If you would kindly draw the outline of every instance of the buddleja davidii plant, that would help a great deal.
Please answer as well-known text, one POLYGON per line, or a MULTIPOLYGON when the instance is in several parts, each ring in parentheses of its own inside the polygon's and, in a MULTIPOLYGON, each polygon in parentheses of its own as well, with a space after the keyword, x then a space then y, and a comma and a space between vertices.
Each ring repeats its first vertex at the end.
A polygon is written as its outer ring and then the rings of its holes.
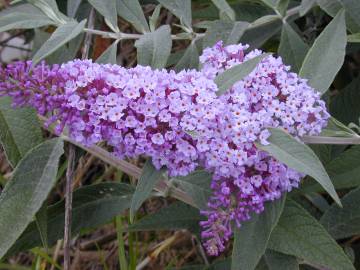
MULTIPOLYGON (((163 5, 180 18, 184 33, 175 36, 171 35, 169 26, 162 26, 156 29, 153 23, 148 27, 137 1, 120 1, 121 10, 131 9, 122 14, 118 11, 123 17, 133 23, 135 28, 145 35, 121 33, 117 26, 114 1, 90 1, 99 13, 105 16, 107 24, 113 32, 107 32, 86 28, 85 21, 79 23, 61 14, 56 7, 55 2, 39 2, 35 3, 45 15, 41 23, 48 24, 53 24, 59 27, 38 51, 35 55, 33 61, 38 62, 77 35, 82 32, 96 34, 115 39, 115 43, 105 53, 101 58, 104 63, 116 56, 116 42, 123 39, 138 39, 136 46, 138 50, 138 62, 144 65, 150 65, 155 68, 161 68, 165 66, 171 50, 172 39, 190 39, 194 40, 202 38, 204 34, 197 34, 193 32, 191 22, 191 10, 189 1, 160 1, 163 5)), ((294 213, 300 217, 306 216, 306 221, 317 229, 323 240, 334 245, 327 251, 340 253, 332 259, 325 258, 318 264, 326 266, 333 266, 335 262, 341 267, 350 268, 342 252, 311 216, 307 216, 303 209, 291 201, 285 205, 284 214, 279 218, 283 208, 283 203, 272 204, 266 208, 265 213, 254 217, 240 229, 236 229, 235 238, 235 244, 232 267, 236 269, 241 265, 241 269, 253 269, 265 251, 267 246, 274 250, 304 259, 308 263, 317 263, 318 256, 309 257, 297 246, 290 248, 285 245, 275 244, 294 235, 287 235, 275 226, 279 222, 284 226, 291 226, 292 219, 287 219, 287 214, 294 213), (254 240, 245 246, 241 244, 242 240, 254 234, 254 240), (266 232, 261 234, 257 231, 266 232)), ((324 31, 307 54, 299 74, 308 78, 311 86, 322 91, 326 91, 340 67, 345 54, 346 34, 344 19, 344 14, 340 12, 329 26, 324 31), (316 61, 320 56, 327 61, 316 61)), ((303 144, 294 139, 282 130, 274 129, 269 140, 270 144, 265 146, 258 143, 258 147, 270 153, 279 160, 298 171, 314 176, 338 202, 338 198, 328 177, 321 164, 311 150, 303 144)), ((191 193, 187 194, 175 188, 169 186, 169 182, 159 182, 161 174, 148 162, 141 177, 139 169, 115 158, 98 146, 84 147, 104 160, 120 168, 125 172, 140 178, 139 182, 131 203, 131 209, 132 215, 149 194, 153 187, 166 192, 190 204, 196 204, 198 193, 191 193)), ((304 137, 303 141, 310 143, 356 143, 358 138, 351 130, 335 122, 336 132, 327 131, 326 137, 304 137), (338 134, 344 132, 351 138, 332 138, 327 135, 338 134)), ((240 80, 250 73, 259 62, 252 62, 248 61, 225 72, 215 79, 219 88, 223 92, 234 83, 240 80)), ((278 8, 284 7, 278 3, 274 8, 278 11, 278 15, 255 22, 254 26, 274 20, 278 20, 283 15, 287 16, 295 13, 302 7, 289 10, 286 14, 278 8)), ((216 6, 220 8, 222 16, 234 21, 233 11, 224 1, 214 1, 216 6)), ((288 38, 290 46, 293 46, 294 34, 286 23, 284 24, 282 38, 282 49, 288 38)), ((234 22, 232 26, 244 26, 236 32, 237 38, 229 37, 229 42, 237 42, 246 27, 252 27, 247 24, 238 24, 234 22)), ((194 54, 197 50, 192 42, 184 56, 194 54)), ((263 256, 270 258, 275 255, 269 251, 263 256)), ((22 229, 15 234, 11 241, 15 241, 22 229)), ((67 137, 63 136, 68 142, 77 143, 67 137)), ((284 255, 276 254, 292 261, 293 257, 288 258, 284 255)), ((204 40, 208 38, 210 31, 205 34, 204 40)), ((155 11, 151 21, 156 21, 155 11)), ((300 246, 308 243, 299 241, 300 246)), ((187 184, 191 184, 191 179, 187 179, 187 184)), ((28 220, 24 223, 23 228, 28 224, 28 220)), ((316 249, 313 254, 320 251, 316 249)))

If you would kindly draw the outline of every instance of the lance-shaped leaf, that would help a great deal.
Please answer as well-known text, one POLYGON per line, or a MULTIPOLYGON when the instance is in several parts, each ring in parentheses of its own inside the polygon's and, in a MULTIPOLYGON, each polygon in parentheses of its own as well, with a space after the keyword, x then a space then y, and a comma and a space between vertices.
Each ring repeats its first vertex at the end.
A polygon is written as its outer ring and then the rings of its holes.
POLYGON ((59 48, 80 34, 83 30, 85 26, 86 20, 79 23, 75 21, 71 21, 58 27, 48 40, 46 41, 33 57, 33 63, 35 64, 46 57, 54 52, 59 48))
POLYGON ((144 14, 138 0, 114 0, 117 1, 117 12, 119 16, 120 16, 129 22, 134 26, 136 30, 142 33, 149 32, 149 27, 144 15, 144 14))
POLYGON ((287 165, 291 168, 297 171, 308 175, 312 177, 322 185, 322 186, 339 205, 341 205, 340 200, 328 175, 321 162, 314 152, 312 151, 310 147, 300 142, 283 130, 278 128, 269 128, 271 135, 268 140, 270 144, 268 145, 263 145, 259 143, 255 144, 258 148, 267 152, 281 162, 287 165))
MULTIPOLYGON (((288 255, 271 250, 267 249, 263 257, 263 262, 265 265, 266 270, 299 270, 299 264, 296 257, 288 255)), ((258 270, 258 268, 255 269, 258 270)))
POLYGON ((110 46, 97 58, 96 63, 103 64, 117 64, 117 49, 118 41, 116 41, 110 46))
POLYGON ((304 16, 307 12, 309 12, 316 3, 316 0, 302 0, 301 2, 300 11, 300 13, 299 11, 300 16, 304 16))
POLYGON ((253 270, 256 266, 265 252, 270 235, 277 223, 284 208, 285 196, 280 199, 266 204, 264 212, 260 214, 253 214, 250 220, 242 223, 241 228, 235 228, 234 237, 235 238, 232 256, 232 270, 242 269, 243 270, 253 270))
MULTIPOLYGON (((347 16, 359 26, 360 26, 360 15, 359 17, 360 11, 360 1, 356 0, 341 0, 341 2, 344 7, 346 11, 347 16)), ((357 28, 358 32, 360 29, 360 28, 357 28)))
POLYGON ((344 61, 346 44, 347 43, 345 19, 345 14, 344 10, 340 10, 336 16, 317 38, 307 54, 304 60, 303 64, 299 73, 301 77, 308 79, 308 82, 313 88, 321 93, 325 93, 332 83, 336 75, 340 69, 344 61))
POLYGON ((360 100, 360 75, 358 77, 352 80, 345 88, 341 90, 339 94, 333 96, 330 100, 329 109, 332 116, 333 116, 341 122, 347 125, 352 122, 358 125, 360 114, 360 107, 357 101, 360 100))
POLYGON ((0 32, 7 31, 13 29, 26 29, 39 27, 55 23, 45 15, 42 11, 35 7, 29 4, 24 4, 18 6, 12 7, 0 12, 0 32))
MULTIPOLYGON (((53 53, 48 56, 44 59, 47 64, 59 64, 64 63, 70 61, 74 59, 82 44, 84 33, 82 33, 70 41, 59 48, 53 53)), ((33 40, 33 55, 35 55, 38 49, 40 49, 43 44, 50 38, 51 34, 41 30, 35 28, 35 36, 33 40)))
POLYGON ((20 160, 28 151, 42 142, 42 134, 35 110, 31 108, 20 108, 14 109, 11 105, 11 98, 7 97, 0 97, 0 142, 4 149, 8 160, 14 168, 20 160))
POLYGON ((294 256, 314 265, 331 269, 354 270, 355 269, 348 257, 336 242, 328 233, 322 225, 304 209, 294 201, 288 200, 285 205, 284 210, 277 225, 272 233, 268 244, 268 248, 286 254, 294 256))
POLYGON ((143 65, 149 65, 154 68, 160 69, 165 67, 168 58, 171 52, 172 42, 170 31, 170 27, 167 25, 163 25, 154 32, 144 34, 140 39, 135 42, 135 47, 136 45, 138 51, 137 58, 138 64, 143 65))
POLYGON ((349 35, 347 38, 348 42, 353 43, 360 43, 360 33, 355 33, 357 34, 349 35))
MULTIPOLYGON (((80 232, 81 229, 93 228, 105 224, 130 207, 130 202, 134 189, 129 185, 121 183, 112 183, 108 182, 83 187, 74 191, 73 196, 72 221, 72 234, 74 235, 80 232)), ((47 212, 48 246, 54 245, 58 239, 63 238, 65 207, 65 203, 63 199, 62 201, 48 207, 47 212)), ((36 223, 32 222, 7 253, 7 257, 22 251, 41 245, 41 237, 38 231, 36 223)))
POLYGON ((335 203, 325 212, 320 221, 334 239, 346 238, 360 233, 360 206, 359 208, 360 200, 360 187, 350 192, 345 196, 342 199, 343 208, 339 208, 335 203))
POLYGON ((249 44, 251 50, 254 49, 261 47, 265 42, 280 31, 283 24, 281 20, 280 20, 278 16, 275 16, 274 20, 268 22, 268 23, 258 26, 254 28, 250 28, 245 32, 240 41, 244 44, 249 44))
POLYGON ((221 18, 224 17, 233 21, 235 20, 235 12, 227 2, 226 0, 212 0, 213 4, 220 10, 220 16, 221 18))
POLYGON ((43 247, 47 249, 48 247, 48 237, 47 218, 47 204, 46 199, 42 206, 36 214, 35 216, 35 220, 38 230, 42 243, 43 247))
POLYGON ((186 204, 182 202, 175 202, 169 206, 161 209, 155 213, 147 216, 141 219, 134 224, 130 225, 128 229, 130 231, 148 231, 155 230, 153 231, 163 230, 188 229, 193 232, 199 232, 199 221, 201 220, 201 216, 199 210, 186 204))
MULTIPOLYGON (((345 8, 345 7, 342 0, 316 0, 316 2, 320 7, 322 9, 329 15, 333 17, 335 17, 340 10, 345 8)), ((349 30, 354 33, 360 31, 360 25, 356 23, 356 22, 352 17, 351 15, 350 17, 347 11, 345 13, 346 24, 349 30)))
POLYGON ((262 60, 266 57, 270 55, 271 54, 262 54, 246 61, 240 64, 236 65, 220 74, 215 78, 215 83, 216 83, 218 87, 218 91, 215 93, 219 96, 223 94, 237 82, 241 80, 251 73, 262 60))
POLYGON ((140 178, 137 184, 136 189, 132 198, 130 210, 130 218, 132 221, 136 212, 144 201, 148 198, 156 184, 160 180, 163 173, 164 173, 164 169, 158 170, 156 169, 152 163, 151 159, 148 159, 144 166, 141 177, 140 178))
POLYGON ((192 42, 188 47, 185 52, 176 65, 174 69, 179 72, 184 69, 198 69, 199 63, 199 55, 198 50, 195 43, 192 42))
POLYGON ((89 2, 105 19, 110 28, 114 31, 119 31, 117 20, 117 11, 116 0, 88 0, 89 2))
POLYGON ((2 240, 0 243, 0 258, 3 257, 11 246, 22 233, 38 211, 47 197, 55 182, 59 159, 63 152, 63 143, 61 139, 56 138, 45 142, 36 147, 27 154, 20 162, 14 171, 12 179, 8 182, 0 196, 0 237, 2 240))
MULTIPOLYGON (((360 156, 360 147, 358 144, 343 152, 324 166, 329 175, 332 182, 336 189, 343 189, 356 187, 360 186, 360 166, 359 162, 360 156)), ((305 181, 302 186, 301 191, 308 193, 309 192, 320 192, 324 189, 316 182, 312 181, 305 181)))
POLYGON ((203 46, 204 48, 213 46, 217 41, 222 40, 225 45, 233 44, 238 43, 240 39, 250 24, 246 22, 235 22, 229 21, 217 20, 211 22, 207 30, 203 39, 203 46))
POLYGON ((179 184, 182 189, 193 199, 196 205, 200 209, 206 209, 208 200, 212 192, 210 186, 212 177, 210 173, 200 170, 189 174, 189 175, 182 177, 178 177, 174 179, 175 183, 179 184))
POLYGON ((187 27, 191 29, 192 18, 191 7, 191 0, 158 0, 159 3, 163 5, 166 9, 170 10, 175 16, 179 18, 181 23, 187 27))
POLYGON ((67 15, 72 18, 76 16, 75 15, 77 12, 79 8, 82 1, 83 0, 68 0, 67 3, 67 15))
POLYGON ((278 51, 278 53, 282 58, 285 64, 290 65, 293 71, 298 72, 302 65, 304 59, 309 48, 308 46, 301 38, 292 28, 289 24, 285 23, 282 29, 281 39, 278 51))

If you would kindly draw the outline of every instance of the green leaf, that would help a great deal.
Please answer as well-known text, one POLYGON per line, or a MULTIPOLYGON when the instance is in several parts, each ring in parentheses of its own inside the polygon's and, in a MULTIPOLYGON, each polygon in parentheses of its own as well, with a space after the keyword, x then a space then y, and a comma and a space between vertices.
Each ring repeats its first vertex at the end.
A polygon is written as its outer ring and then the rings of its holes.
POLYGON ((152 163, 151 159, 148 159, 145 164, 140 178, 137 184, 136 189, 132 198, 130 210, 130 219, 133 220, 135 214, 141 205, 150 195, 157 182, 161 179, 162 174, 164 173, 164 169, 158 170, 156 169, 152 163))
POLYGON ((311 10, 316 3, 316 0, 302 0, 300 8, 300 13, 299 11, 300 16, 303 16, 311 10))
POLYGON ((71 21, 63 25, 59 26, 51 36, 42 46, 33 57, 33 63, 35 64, 46 57, 54 52, 63 45, 73 39, 80 34, 83 30, 85 26, 86 20, 79 23, 75 21, 71 21))
POLYGON ((348 42, 353 43, 360 43, 360 33, 355 33, 357 34, 349 35, 347 38, 348 42))
POLYGON ((187 48, 184 54, 178 62, 174 68, 177 72, 179 72, 184 69, 198 69, 199 65, 199 55, 198 50, 195 43, 192 42, 187 48))
POLYGON ((0 258, 4 256, 7 251, 25 229, 38 211, 47 197, 55 182, 59 159, 63 152, 63 143, 61 139, 56 138, 45 142, 36 147, 25 155, 14 171, 12 179, 8 182, 0 196, 0 239, 3 239, 0 243, 0 258))
POLYGON ((240 41, 244 44, 249 44, 250 46, 249 50, 250 49, 255 49, 260 47, 273 36, 278 33, 281 29, 282 25, 283 25, 281 20, 279 17, 276 19, 272 20, 267 23, 257 27, 251 28, 245 32, 240 41))
POLYGON ((162 7, 159 3, 155 8, 152 14, 149 18, 149 21, 150 31, 152 31, 152 32, 156 30, 157 25, 160 14, 161 8, 162 7))
MULTIPOLYGON (((333 17, 335 17, 340 10, 345 8, 344 4, 343 4, 342 0, 316 0, 317 3, 320 7, 322 9, 329 15, 333 17)), ((348 12, 346 10, 346 24, 350 31, 354 33, 355 32, 359 32, 360 30, 360 25, 356 23, 357 22, 353 20, 352 16, 349 16, 348 12)))
POLYGON ((352 122, 358 125, 360 114, 360 107, 357 100, 360 100, 360 76, 359 76, 356 78, 336 95, 331 98, 329 108, 331 115, 332 115, 341 122, 346 125, 352 122))
POLYGON ((282 58, 285 64, 290 65, 294 72, 298 72, 300 69, 307 52, 309 48, 308 46, 301 38, 292 28, 288 23, 284 23, 282 30, 281 39, 278 51, 278 53, 282 58))
POLYGON ((110 46, 97 58, 96 63, 103 64, 117 64, 117 47, 119 40, 116 41, 110 46))
POLYGON ((224 17, 230 20, 235 21, 235 13, 233 9, 231 7, 227 2, 226 0, 212 0, 213 4, 220 10, 220 18, 224 17))
POLYGON ((35 220, 42 243, 43 246, 46 250, 48 247, 48 237, 47 218, 47 204, 46 199, 42 206, 36 214, 35 216, 35 220))
MULTIPOLYGON (((84 33, 82 33, 70 41, 59 48, 53 53, 48 56, 44 59, 47 64, 60 64, 74 59, 76 56, 82 44, 84 33)), ((41 47, 51 36, 51 34, 43 31, 39 29, 35 29, 35 36, 33 40, 33 55, 37 54, 36 53, 41 47)))
POLYGON ((275 9, 275 8, 277 4, 278 0, 261 0, 261 2, 262 2, 269 7, 275 9))
POLYGON ((289 2, 289 0, 261 0, 262 2, 274 10, 276 13, 282 15, 280 16, 284 16, 286 13, 286 12, 289 2))
POLYGON ((271 135, 269 139, 269 145, 262 145, 257 142, 256 147, 269 153, 279 161, 287 165, 291 168, 301 173, 309 175, 319 182, 323 187, 340 206, 341 202, 327 173, 319 159, 310 147, 300 142, 283 130, 278 128, 269 128, 271 135))
POLYGON ((46 25, 54 24, 54 22, 47 17, 44 13, 37 8, 29 4, 20 5, 6 9, 0 13, 0 32, 4 32, 13 29, 27 29, 45 26, 46 25))
POLYGON ((60 12, 58 8, 56 0, 27 0, 27 2, 28 2, 35 6, 39 9, 57 24, 62 24, 66 23, 69 19, 69 18, 60 12))
POLYGON ((264 258, 266 264, 268 268, 268 270, 299 270, 299 264, 296 258, 296 257, 288 255, 271 250, 267 250, 265 253, 264 258))
POLYGON ((0 97, 0 142, 3 147, 8 160, 13 167, 15 167, 21 159, 28 151, 42 142, 42 135, 36 112, 33 108, 21 108, 13 109, 11 103, 11 98, 7 97, 0 97))
POLYGON ((88 0, 89 3, 103 16, 104 16, 105 20, 110 28, 115 32, 119 32, 117 17, 117 5, 116 0, 88 0))
POLYGON ((125 19, 125 20, 129 22, 134 26, 136 30, 142 33, 149 32, 150 30, 141 7, 138 0, 117 0, 117 11, 118 15, 125 19))
POLYGON ((357 0, 341 0, 341 2, 345 9, 347 14, 351 19, 353 21, 358 25, 360 26, 360 15, 359 17, 360 11, 360 2, 357 0))
POLYGON ((271 54, 262 54, 246 61, 240 64, 236 65, 220 74, 215 78, 215 83, 216 83, 218 87, 218 91, 215 93, 219 96, 223 94, 237 82, 241 80, 251 73, 262 60, 266 57, 270 55, 271 54))
POLYGON ((175 202, 169 206, 161 209, 155 213, 146 216, 128 227, 128 231, 147 231, 186 229, 195 232, 199 232, 199 223, 201 219, 199 210, 186 204, 182 202, 175 202))
POLYGON ((224 41, 224 45, 235 44, 239 41, 242 36, 250 24, 246 22, 236 22, 217 20, 210 22, 210 26, 207 30, 203 39, 203 48, 210 47, 220 40, 224 41))
POLYGON ((190 29, 192 28, 192 21, 191 4, 191 0, 156 0, 177 17, 180 19, 181 24, 182 24, 190 29))
POLYGON ((272 14, 273 10, 272 9, 267 7, 268 6, 259 5, 258 1, 242 1, 231 5, 234 10, 236 14, 237 20, 242 21, 252 22, 266 15, 272 14))
POLYGON ((152 67, 156 69, 160 69, 165 67, 168 58, 171 52, 172 42, 170 31, 170 27, 167 25, 163 25, 154 32, 144 34, 140 39, 135 42, 135 46, 137 47, 138 52, 137 56, 138 64, 146 66, 146 65, 150 65, 152 67))
MULTIPOLYGON (((334 159, 329 162, 325 167, 329 175, 332 182, 336 189, 343 189, 355 187, 360 186, 360 166, 359 162, 360 156, 360 146, 354 146, 349 149, 343 152, 338 156, 334 159)), ((301 190, 303 192, 320 192, 323 190, 319 184, 313 181, 308 181, 303 183, 301 190)))
POLYGON ((83 0, 67 0, 67 15, 72 18, 74 18, 77 12, 82 1, 83 0))
POLYGON ((322 225, 304 209, 299 205, 293 201, 287 200, 284 209, 277 226, 275 228, 272 233, 269 241, 268 248, 286 254, 295 256, 302 259, 306 262, 328 268, 332 269, 351 270, 355 269, 351 262, 342 249, 328 233, 322 225))
MULTIPOLYGON (((72 234, 76 235, 83 229, 93 228, 105 224, 130 207, 130 203, 133 191, 132 187, 126 184, 120 183, 101 183, 80 188, 74 191, 73 196, 72 225, 72 234)), ((47 213, 48 219, 48 246, 54 245, 58 239, 63 238, 65 207, 65 202, 63 200, 53 205, 48 207, 47 213)), ((32 222, 25 231, 8 252, 7 257, 22 251, 41 245, 41 238, 38 231, 36 223, 32 222)))
POLYGON ((244 270, 253 270, 256 266, 265 252, 270 235, 277 223, 284 208, 285 196, 280 199, 266 204, 264 212, 260 214, 254 213, 249 221, 243 222, 241 227, 234 230, 234 245, 232 255, 232 265, 231 269, 235 270, 239 269, 244 270))
POLYGON ((208 269, 204 268, 207 270, 219 270, 230 269, 231 265, 231 258, 227 258, 225 259, 218 260, 213 263, 213 265, 212 263, 208 269))
POLYGON ((308 83, 316 90, 323 94, 327 91, 341 67, 344 61, 346 44, 346 37, 345 14, 342 9, 322 32, 316 40, 305 57, 304 62, 299 73, 301 77, 309 79, 308 83))
POLYGON ((345 125, 339 121, 334 118, 335 117, 330 117, 330 118, 326 127, 321 131, 320 136, 337 137, 345 137, 352 138, 357 136, 357 133, 349 127, 345 125))
POLYGON ((210 187, 212 176, 211 174, 203 170, 199 170, 193 172, 186 176, 182 177, 178 177, 174 179, 174 182, 178 184, 194 201, 196 205, 199 209, 206 209, 209 196, 211 195, 212 191, 210 187))
POLYGON ((359 208, 360 200, 360 188, 358 187, 357 189, 353 190, 347 194, 342 199, 343 208, 339 208, 338 206, 334 204, 325 212, 320 221, 330 234, 330 235, 336 239, 346 238, 360 233, 360 206, 359 208))

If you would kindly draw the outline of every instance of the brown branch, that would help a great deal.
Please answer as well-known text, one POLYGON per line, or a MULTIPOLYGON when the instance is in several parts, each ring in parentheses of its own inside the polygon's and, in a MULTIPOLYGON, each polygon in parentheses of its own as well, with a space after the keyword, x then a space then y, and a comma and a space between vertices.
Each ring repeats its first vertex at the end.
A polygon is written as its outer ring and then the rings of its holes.
POLYGON ((70 256, 71 233, 71 225, 72 203, 72 181, 74 172, 75 154, 75 146, 69 143, 68 156, 68 164, 66 176, 65 199, 65 216, 64 239, 64 270, 70 270, 71 261, 70 256))

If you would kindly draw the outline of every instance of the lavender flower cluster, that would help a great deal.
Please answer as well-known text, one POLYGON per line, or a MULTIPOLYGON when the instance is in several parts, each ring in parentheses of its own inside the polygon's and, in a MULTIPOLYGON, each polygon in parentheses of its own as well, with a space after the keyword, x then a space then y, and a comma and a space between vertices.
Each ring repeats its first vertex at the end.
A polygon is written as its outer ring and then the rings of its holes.
POLYGON ((75 60, 62 65, 48 66, 44 64, 32 67, 31 62, 16 62, 0 70, 0 95, 11 95, 15 106, 31 105, 36 108, 39 114, 49 117, 47 124, 57 123, 56 130, 59 134, 66 128, 72 139, 87 146, 103 141, 113 148, 113 154, 120 158, 144 155, 151 157, 156 168, 167 167, 170 176, 186 175, 197 168, 202 167, 213 173, 212 189, 213 193, 208 203, 208 209, 201 212, 208 218, 201 223, 204 243, 210 255, 217 255, 224 250, 225 244, 232 235, 232 223, 240 227, 242 222, 249 219, 252 212, 261 213, 264 209, 264 203, 279 198, 283 192, 287 192, 298 185, 303 176, 255 147, 256 140, 266 145, 270 134, 266 127, 282 127, 294 136, 318 134, 326 124, 329 116, 319 95, 305 81, 289 71, 280 58, 268 56, 244 79, 236 83, 221 97, 216 96, 217 87, 213 79, 221 72, 263 53, 257 50, 244 54, 248 46, 238 45, 223 46, 219 41, 214 47, 205 49, 200 59, 202 70, 185 70, 178 73, 165 70, 153 70, 148 67, 139 66, 128 69, 115 65, 100 65, 87 60, 75 60))

